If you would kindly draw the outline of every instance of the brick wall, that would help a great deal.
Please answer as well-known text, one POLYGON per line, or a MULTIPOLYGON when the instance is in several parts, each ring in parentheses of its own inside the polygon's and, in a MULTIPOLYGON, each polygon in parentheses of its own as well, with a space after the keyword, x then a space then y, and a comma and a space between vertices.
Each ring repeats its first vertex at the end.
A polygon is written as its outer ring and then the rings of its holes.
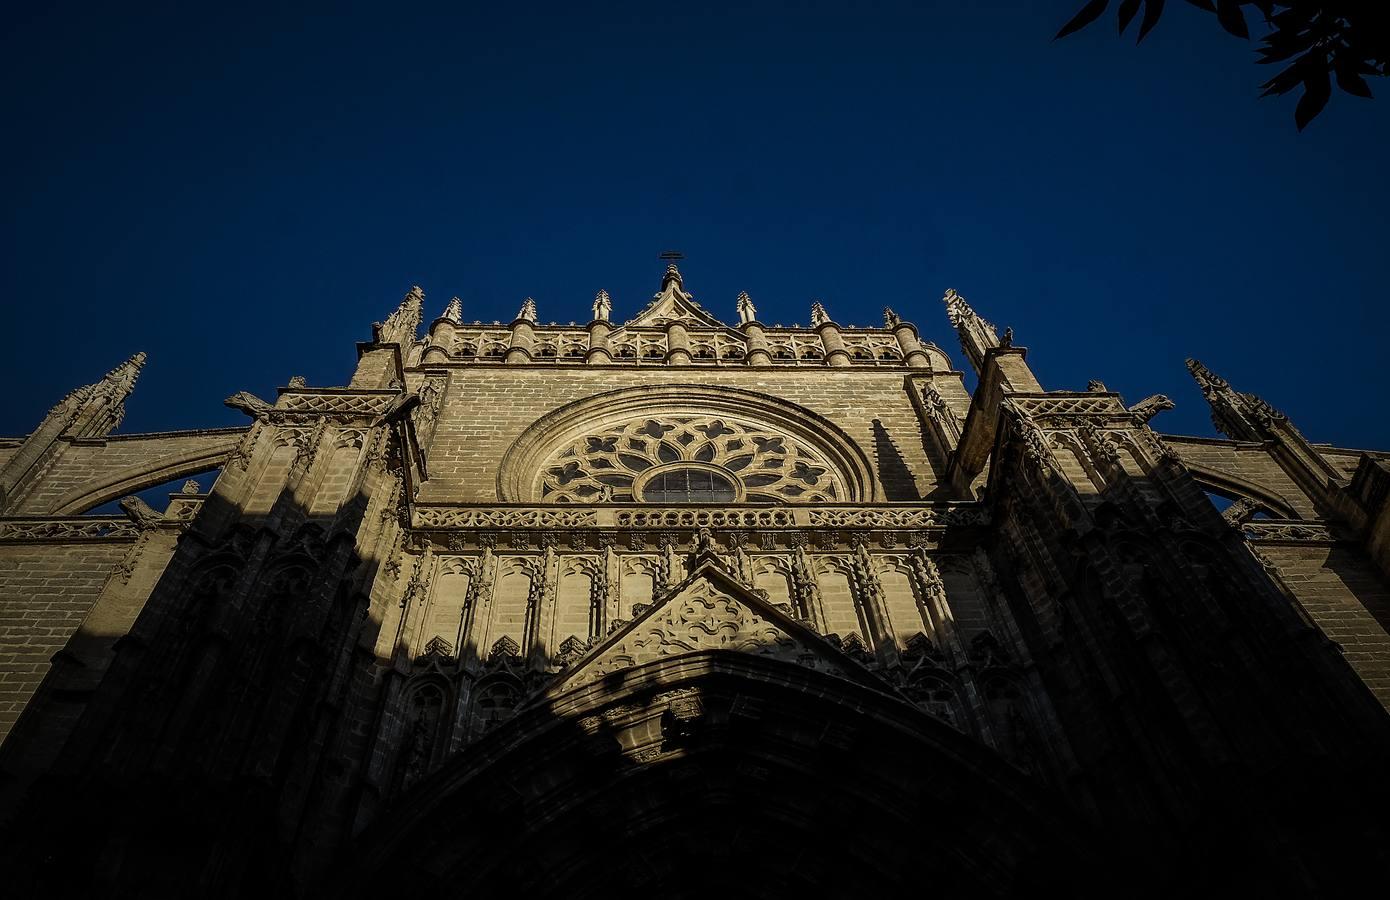
POLYGON ((1259 445, 1218 440, 1164 435, 1164 441, 1177 450, 1184 462, 1195 469, 1194 474, 1202 481, 1203 468, 1238 481, 1248 483, 1283 500, 1300 517, 1315 518, 1317 514, 1312 502, 1266 450, 1259 445))
POLYGON ((22 710, 50 668, 50 658, 65 645, 92 606, 109 575, 130 548, 129 540, 115 540, 75 544, 0 544, 0 742, 8 734, 22 710))
POLYGON ((215 429, 217 430, 115 436, 99 440, 57 444, 57 455, 38 484, 28 491, 19 507, 11 514, 38 515, 61 512, 77 514, 86 510, 63 508, 76 499, 97 491, 103 495, 83 505, 87 507, 204 469, 216 467, 238 442, 245 429, 215 429))
POLYGON ((1259 552, 1277 566, 1281 578, 1328 637, 1342 646, 1347 660, 1381 701, 1390 708, 1390 614, 1390 589, 1366 556, 1354 547, 1315 545, 1274 545, 1258 544, 1259 552))

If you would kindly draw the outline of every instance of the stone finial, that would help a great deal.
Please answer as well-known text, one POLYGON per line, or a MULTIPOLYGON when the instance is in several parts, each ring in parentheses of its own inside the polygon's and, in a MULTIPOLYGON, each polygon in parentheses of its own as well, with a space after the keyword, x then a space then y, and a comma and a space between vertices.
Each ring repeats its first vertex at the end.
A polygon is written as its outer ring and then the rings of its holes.
POLYGON ((184 482, 181 489, 181 493, 190 494, 197 494, 201 492, 201 487, 198 481, 194 479, 189 479, 184 482))
POLYGON ((1190 373, 1204 394, 1211 391, 1230 390, 1230 384, 1217 375, 1195 358, 1186 358, 1185 364, 1190 373))
POLYGON ((967 359, 978 373, 981 369, 988 351, 1001 345, 994 326, 978 315, 960 294, 953 289, 947 289, 943 297, 949 321, 957 331, 960 342, 967 359))
POLYGON ((596 295, 593 304, 593 320, 605 322, 609 321, 611 315, 612 305, 611 299, 607 291, 600 289, 596 295))
POLYGON ((970 318, 976 318, 976 314, 962 295, 953 289, 948 288, 943 295, 943 301, 946 305, 948 319, 953 327, 959 328, 963 322, 970 318))
POLYGON ((378 343, 406 344, 415 341, 421 319, 425 294, 417 284, 403 298, 397 309, 382 323, 376 327, 376 339, 378 343))
POLYGON ((683 287, 683 279, 675 263, 673 262, 668 264, 667 269, 663 277, 661 286, 663 290, 673 281, 678 287, 683 287))
POLYGON ((885 327, 891 329, 898 327, 901 323, 901 319, 891 307, 884 307, 883 311, 885 327))
POLYGON ((517 319, 533 323, 537 322, 537 308, 534 300, 528 297, 524 301, 517 315, 517 319))
POLYGON ((831 319, 823 304, 819 301, 813 301, 811 308, 811 323, 812 327, 817 327, 829 323, 831 319))
POLYGON ((1185 364, 1210 405, 1213 425, 1230 439, 1257 441, 1265 439, 1271 426, 1277 421, 1287 423, 1287 417, 1256 395, 1237 391, 1223 378, 1217 375, 1197 360, 1189 358, 1185 364))
POLYGON ((441 317, 456 324, 461 324, 462 320, 462 309, 460 297, 455 296, 448 303, 441 317))
POLYGON ((745 290, 739 293, 736 302, 736 308, 739 316, 740 324, 756 321, 756 310, 752 301, 749 295, 745 290))
POLYGON ((74 434, 85 437, 98 437, 107 435, 119 426, 125 414, 124 402, 132 393, 147 357, 144 352, 139 351, 110 371, 98 382, 71 393, 53 412, 73 416, 70 425, 74 434))
POLYGON ((300 375, 296 375, 289 378, 288 387, 292 389, 302 389, 307 387, 307 382, 305 376, 300 375))
POLYGON ((118 399, 123 400, 132 390, 147 359, 146 352, 140 351, 134 354, 128 359, 114 368, 103 377, 102 386, 113 395, 119 395, 118 399))

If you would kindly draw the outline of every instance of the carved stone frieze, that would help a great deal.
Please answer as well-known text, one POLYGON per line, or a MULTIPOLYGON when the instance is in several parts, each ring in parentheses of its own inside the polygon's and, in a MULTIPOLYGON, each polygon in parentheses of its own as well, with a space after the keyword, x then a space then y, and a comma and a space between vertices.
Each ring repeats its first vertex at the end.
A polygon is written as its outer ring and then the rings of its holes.
POLYGON ((1013 396, 1009 401, 1025 414, 1036 417, 1059 415, 1076 416, 1111 416, 1126 420, 1132 420, 1132 415, 1117 397, 1110 395, 1085 393, 1072 396, 1027 397, 1013 396))
POLYGON ((1253 520, 1245 523, 1241 528, 1248 539, 1259 542, 1295 542, 1328 543, 1337 541, 1339 537, 1328 524, 1304 521, 1282 520, 1253 520))
POLYGON ((483 508, 415 507, 415 528, 528 528, 559 529, 598 525, 597 516, 593 510, 526 508, 483 508))
POLYGON ((273 422, 281 420, 302 418, 308 415, 376 418, 386 411, 398 395, 392 392, 371 394, 361 393, 289 393, 280 398, 280 405, 265 411, 266 417, 273 422))
POLYGON ((990 521, 985 507, 972 505, 938 509, 823 508, 810 510, 808 517, 811 526, 842 528, 915 529, 938 527, 984 525, 990 521))
POLYGON ((772 527, 790 527, 795 523, 791 511, 784 509, 701 509, 683 508, 665 509, 658 508, 629 511, 619 511, 616 515, 616 525, 626 528, 663 528, 676 527, 697 528, 703 526, 745 528, 772 527))
POLYGON ((0 541, 63 541, 112 539, 131 540, 139 537, 142 529, 131 518, 122 517, 69 517, 42 519, 0 519, 0 541))

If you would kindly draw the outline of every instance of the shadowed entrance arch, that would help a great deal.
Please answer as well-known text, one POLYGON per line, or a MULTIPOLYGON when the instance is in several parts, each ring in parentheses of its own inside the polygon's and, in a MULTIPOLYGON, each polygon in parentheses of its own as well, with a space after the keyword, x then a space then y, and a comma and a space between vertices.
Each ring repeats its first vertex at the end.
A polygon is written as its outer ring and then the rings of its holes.
POLYGON ((742 897, 823 896, 833 885, 864 897, 882 889, 945 897, 1010 897, 1063 888, 1073 897, 1092 893, 1077 880, 1101 877, 1068 824, 1043 806, 1030 783, 982 746, 891 694, 777 659, 717 650, 663 658, 541 700, 409 792, 359 840, 337 895, 364 897, 423 890, 428 896, 609 897, 742 897))

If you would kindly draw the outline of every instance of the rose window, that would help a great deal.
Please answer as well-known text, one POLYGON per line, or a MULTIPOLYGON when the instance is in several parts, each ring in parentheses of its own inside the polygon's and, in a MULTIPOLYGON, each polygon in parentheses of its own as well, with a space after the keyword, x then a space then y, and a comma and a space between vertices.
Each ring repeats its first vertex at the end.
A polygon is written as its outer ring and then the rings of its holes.
POLYGON ((835 502, 847 497, 842 478, 819 452, 786 434, 756 424, 725 417, 639 417, 584 436, 555 454, 542 468, 539 487, 540 500, 555 503, 644 502, 653 504, 835 502))

